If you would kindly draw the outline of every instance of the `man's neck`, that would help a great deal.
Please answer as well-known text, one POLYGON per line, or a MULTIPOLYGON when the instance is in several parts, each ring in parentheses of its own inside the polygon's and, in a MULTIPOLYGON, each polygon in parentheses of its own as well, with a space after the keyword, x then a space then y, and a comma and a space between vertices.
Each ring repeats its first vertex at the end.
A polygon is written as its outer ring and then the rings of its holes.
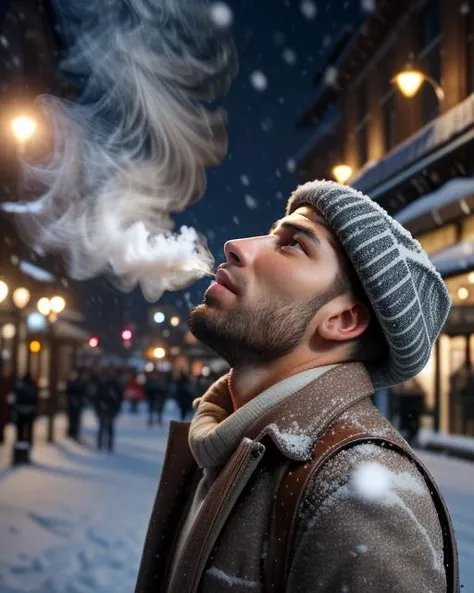
POLYGON ((342 361, 332 356, 315 356, 304 359, 286 358, 275 361, 267 365, 255 366, 235 367, 231 369, 229 376, 229 388, 233 404, 234 412, 238 409, 270 387, 283 380, 306 370, 337 363, 342 361))

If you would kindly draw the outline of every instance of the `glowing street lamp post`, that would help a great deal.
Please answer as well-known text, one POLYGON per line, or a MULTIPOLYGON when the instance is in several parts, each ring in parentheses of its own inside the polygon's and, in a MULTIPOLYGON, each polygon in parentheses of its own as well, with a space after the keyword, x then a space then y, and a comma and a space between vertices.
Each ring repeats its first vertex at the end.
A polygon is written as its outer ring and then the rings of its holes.
POLYGON ((57 360, 58 350, 54 332, 54 325, 59 314, 65 309, 66 303, 62 297, 54 295, 51 299, 44 297, 39 300, 37 304, 38 311, 46 317, 48 321, 49 361, 49 366, 48 387, 49 391, 48 406, 48 432, 47 436, 49 444, 54 441, 54 421, 58 406, 58 398, 57 385, 58 381, 57 366, 57 360))
MULTIPOLYGON (((30 300, 30 291, 24 287, 18 287, 11 293, 11 301, 14 307, 7 307, 7 314, 13 318, 13 323, 9 322, 1 326, 0 333, 0 403, 1 406, 6 398, 8 389, 6 383, 3 366, 3 340, 12 340, 11 356, 12 366, 12 376, 15 377, 18 372, 18 359, 19 335, 22 328, 23 310, 28 304, 30 300)), ((5 302, 11 291, 7 283, 0 279, 0 303, 5 302)), ((4 418, 0 418, 0 443, 4 442, 4 437, 3 433, 4 425, 4 418)))
POLYGON ((407 98, 411 98, 416 95, 424 82, 428 83, 434 90, 439 102, 443 101, 445 97, 445 94, 443 90, 436 80, 429 76, 417 67, 407 64, 404 69, 393 77, 391 81, 392 83, 396 84, 402 93, 407 98))

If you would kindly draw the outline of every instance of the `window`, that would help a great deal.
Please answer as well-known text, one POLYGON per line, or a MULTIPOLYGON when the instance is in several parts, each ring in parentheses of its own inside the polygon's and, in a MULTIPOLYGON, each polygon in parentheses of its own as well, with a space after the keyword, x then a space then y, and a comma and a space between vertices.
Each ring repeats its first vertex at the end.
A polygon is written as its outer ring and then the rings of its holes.
MULTIPOLYGON (((419 14, 419 44, 420 50, 418 58, 425 73, 439 83, 441 78, 441 13, 440 0, 431 0, 424 5, 419 14)), ((431 85, 424 83, 420 91, 421 101, 421 116, 422 122, 424 125, 439 115, 439 102, 431 85)))
POLYGON ((357 118, 356 131, 358 142, 359 163, 361 167, 365 164, 368 159, 368 133, 367 129, 369 116, 368 111, 368 105, 367 82, 365 79, 359 83, 356 89, 356 116, 357 118))
POLYGON ((446 225, 440 228, 430 231, 416 237, 427 254, 431 254, 435 252, 455 244, 457 239, 456 229, 456 225, 446 225))

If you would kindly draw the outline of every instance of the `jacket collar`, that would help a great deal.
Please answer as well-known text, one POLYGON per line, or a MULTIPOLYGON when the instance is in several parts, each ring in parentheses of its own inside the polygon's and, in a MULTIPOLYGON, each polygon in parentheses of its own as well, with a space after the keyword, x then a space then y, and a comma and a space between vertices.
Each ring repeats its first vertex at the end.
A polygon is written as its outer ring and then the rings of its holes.
POLYGON ((361 363, 344 363, 330 370, 267 412, 250 426, 245 436, 260 441, 267 436, 271 438, 280 452, 290 459, 300 461, 309 461, 315 443, 331 423, 347 409, 373 394, 374 389, 365 365, 361 363))

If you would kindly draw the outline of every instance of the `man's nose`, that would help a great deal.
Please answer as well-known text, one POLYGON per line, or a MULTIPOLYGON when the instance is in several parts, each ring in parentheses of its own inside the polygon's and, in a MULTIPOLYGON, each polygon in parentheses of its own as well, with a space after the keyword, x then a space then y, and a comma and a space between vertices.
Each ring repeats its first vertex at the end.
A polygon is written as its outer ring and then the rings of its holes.
POLYGON ((231 240, 226 242, 224 246, 224 252, 227 262, 243 267, 249 265, 252 261, 259 249, 262 249, 262 242, 269 237, 267 236, 260 236, 256 237, 252 237, 248 238, 231 240))

